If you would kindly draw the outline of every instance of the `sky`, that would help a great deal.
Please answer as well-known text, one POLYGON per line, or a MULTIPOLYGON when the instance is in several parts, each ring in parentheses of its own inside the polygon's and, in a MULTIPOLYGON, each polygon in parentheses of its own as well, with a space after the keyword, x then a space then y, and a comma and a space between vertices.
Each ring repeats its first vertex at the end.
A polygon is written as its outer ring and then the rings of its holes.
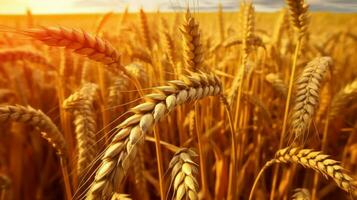
MULTIPOLYGON (((156 11, 158 8, 162 11, 176 11, 186 7, 188 1, 191 7, 198 8, 201 11, 212 11, 217 10, 217 6, 219 1, 222 3, 224 10, 237 10, 239 6, 239 0, 4 0, 0 0, 0 14, 20 14, 25 13, 26 9, 30 8, 33 14, 45 14, 68 13, 103 13, 111 11, 118 12, 122 12, 126 6, 129 6, 129 10, 133 12, 137 11, 141 6, 147 11, 156 11)), ((357 13, 357 0, 306 0, 312 10, 321 11, 344 12, 352 12, 357 13)), ((267 12, 279 10, 284 4, 284 0, 253 0, 253 2, 257 11, 265 11, 267 12)))

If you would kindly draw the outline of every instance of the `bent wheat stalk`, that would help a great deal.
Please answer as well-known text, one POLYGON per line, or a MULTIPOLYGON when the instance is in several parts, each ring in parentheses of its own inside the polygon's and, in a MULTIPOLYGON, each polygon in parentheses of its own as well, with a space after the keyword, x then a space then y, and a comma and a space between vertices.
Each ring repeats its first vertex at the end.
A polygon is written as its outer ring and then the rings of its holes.
POLYGON ((193 157, 197 157, 198 156, 193 150, 189 149, 182 149, 177 152, 171 160, 169 166, 170 171, 171 169, 171 180, 170 184, 173 189, 173 199, 185 199, 194 200, 198 199, 199 184, 196 179, 198 173, 197 164, 193 161, 193 157))
POLYGON ((0 122, 14 121, 19 122, 25 123, 41 129, 41 136, 48 141, 48 142, 54 149, 59 157, 63 159, 67 159, 68 154, 67 149, 66 142, 62 135, 55 124, 53 123, 51 119, 40 110, 36 110, 30 106, 25 107, 25 106, 18 105, 14 106, 10 105, 4 105, 0 107, 0 122))
POLYGON ((14 106, 8 105, 0 106, 0 122, 4 122, 11 121, 21 122, 27 124, 37 127, 41 129, 41 135, 53 148, 56 152, 60 159, 61 168, 63 175, 66 192, 67 198, 70 199, 72 198, 71 192, 71 188, 68 175, 67 166, 67 161, 68 155, 66 142, 63 136, 60 132, 57 127, 48 116, 44 114, 41 110, 36 110, 30 106, 26 106, 28 107, 18 105, 14 106))
POLYGON ((177 106, 183 104, 210 96, 222 95, 222 84, 214 74, 196 73, 191 72, 181 80, 168 81, 169 85, 165 86, 156 87, 156 93, 149 94, 145 96, 145 102, 131 109, 134 114, 117 126, 118 131, 114 136, 112 141, 104 152, 101 163, 96 173, 94 182, 92 184, 90 189, 87 194, 87 199, 108 199, 116 186, 122 182, 137 153, 139 144, 143 142, 145 134, 152 129, 156 122, 162 118, 177 106))
MULTIPOLYGON (((120 56, 118 51, 114 48, 112 44, 105 40, 97 36, 93 36, 86 32, 82 30, 72 29, 61 27, 43 27, 41 28, 37 28, 29 29, 23 32, 25 35, 43 42, 44 43, 49 46, 63 47, 67 49, 72 50, 76 53, 83 56, 106 65, 108 70, 116 74, 120 73, 120 71, 127 75, 134 84, 136 88, 142 96, 141 85, 135 77, 132 77, 120 63, 120 56)), ((99 74, 102 80, 103 78, 103 73, 101 69, 99 74)))
POLYGON ((346 170, 338 163, 340 162, 330 159, 329 160, 329 155, 324 154, 320 151, 316 151, 309 149, 304 149, 287 147, 283 149, 278 150, 275 155, 275 158, 267 162, 263 167, 256 178, 252 188, 250 194, 249 200, 252 200, 255 188, 260 177, 265 170, 269 167, 275 163, 289 163, 298 164, 302 166, 313 170, 321 174, 326 178, 330 177, 334 180, 341 189, 349 193, 354 191, 356 187, 355 182, 348 174, 347 176, 346 170))

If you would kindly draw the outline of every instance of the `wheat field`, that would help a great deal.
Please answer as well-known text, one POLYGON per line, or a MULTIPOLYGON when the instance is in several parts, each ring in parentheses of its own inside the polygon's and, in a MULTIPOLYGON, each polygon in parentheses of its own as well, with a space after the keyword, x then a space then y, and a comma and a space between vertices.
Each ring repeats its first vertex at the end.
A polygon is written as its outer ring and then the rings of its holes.
POLYGON ((238 12, 225 12, 218 3, 216 12, 204 12, 190 7, 186 11, 164 12, 147 12, 143 9, 135 13, 128 12, 128 8, 122 13, 54 15, 33 15, 30 10, 23 16, 0 16, 0 200, 64 199, 143 200, 155 199, 260 200, 311 200, 357 199, 357 31, 357 14, 312 12, 305 0, 285 0, 285 9, 272 13, 260 13, 255 11, 254 3, 242 2, 238 12))

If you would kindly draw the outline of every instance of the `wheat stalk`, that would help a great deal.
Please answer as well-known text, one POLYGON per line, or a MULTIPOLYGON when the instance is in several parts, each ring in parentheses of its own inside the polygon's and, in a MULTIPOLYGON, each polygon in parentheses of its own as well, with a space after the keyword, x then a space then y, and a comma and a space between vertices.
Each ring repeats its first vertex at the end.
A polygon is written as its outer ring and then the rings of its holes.
POLYGON ((332 64, 332 59, 329 57, 318 57, 313 60, 307 64, 302 73, 297 80, 295 84, 296 92, 294 105, 290 119, 291 123, 291 134, 293 134, 295 139, 303 139, 310 125, 311 121, 319 102, 320 90, 322 82, 325 76, 325 73, 329 71, 329 68, 332 64))
POLYGON ((105 151, 102 158, 102 162, 96 173, 95 179, 91 186, 91 188, 87 194, 87 199, 100 198, 106 199, 118 184, 122 182, 138 151, 137 146, 144 141, 144 136, 153 126, 160 119, 179 105, 193 101, 209 96, 213 96, 220 95, 222 91, 221 83, 215 75, 202 73, 194 73, 192 72, 188 75, 183 77, 183 81, 178 80, 168 81, 169 85, 165 86, 156 87, 157 93, 153 93, 145 96, 146 102, 131 109, 134 114, 117 126, 118 131, 105 151))
POLYGON ((81 89, 70 96, 63 102, 64 109, 69 110, 73 113, 75 117, 74 121, 76 137, 78 149, 78 153, 77 170, 79 176, 83 175, 86 170, 91 163, 95 158, 97 153, 96 142, 96 128, 97 126, 95 116, 96 116, 93 105, 96 92, 98 88, 97 84, 89 83, 85 83, 81 89))
POLYGON ((219 2, 218 7, 218 21, 219 25, 220 39, 221 44, 224 40, 225 42, 225 28, 224 24, 223 9, 222 4, 223 3, 219 2))
POLYGON ((176 152, 174 156, 171 160, 169 166, 170 171, 171 169, 171 182, 170 184, 173 188, 173 198, 177 200, 185 199, 194 200, 198 199, 199 184, 196 179, 198 173, 197 164, 193 160, 193 158, 198 156, 193 150, 189 149, 182 149, 176 152))

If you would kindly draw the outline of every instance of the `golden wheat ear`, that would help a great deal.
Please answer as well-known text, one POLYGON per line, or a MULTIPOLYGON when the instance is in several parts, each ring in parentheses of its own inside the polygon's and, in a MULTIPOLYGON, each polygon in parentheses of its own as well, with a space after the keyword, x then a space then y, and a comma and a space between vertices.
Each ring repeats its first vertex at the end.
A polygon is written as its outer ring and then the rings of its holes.
POLYGON ((63 103, 64 109, 69 110, 74 114, 74 121, 78 153, 77 168, 77 172, 80 177, 84 174, 92 162, 95 158, 97 154, 97 146, 96 137, 97 127, 96 116, 93 105, 98 87, 96 84, 90 83, 85 83, 80 90, 74 93, 66 99, 63 103))
POLYGON ((303 1, 305 0, 286 0, 286 2, 288 5, 290 14, 290 18, 292 23, 294 27, 297 31, 298 33, 298 37, 301 38, 305 36, 307 32, 309 20, 308 11, 309 6, 303 1))
POLYGON ((189 70, 196 71, 202 69, 203 65, 203 46, 201 42, 201 37, 198 23, 192 15, 189 9, 187 9, 185 16, 183 25, 179 28, 183 36, 183 54, 185 66, 185 68, 189 70))
POLYGON ((41 136, 48 141, 48 142, 54 149, 60 158, 63 158, 64 161, 68 158, 67 145, 65 140, 63 136, 57 127, 48 116, 44 114, 41 110, 37 110, 30 106, 25 107, 25 106, 18 105, 12 106, 14 105, 4 105, 0 107, 0 122, 5 123, 3 122, 12 121, 20 122, 40 128, 41 132, 41 136))
POLYGON ((107 147, 101 159, 101 163, 96 173, 94 182, 92 184, 90 189, 87 194, 87 199, 104 198, 108 198, 113 191, 115 187, 122 183, 138 152, 138 145, 144 142, 145 134, 150 131, 157 122, 180 105, 185 104, 211 96, 218 96, 222 95, 222 86, 218 77, 213 74, 207 74, 202 72, 194 73, 192 72, 182 77, 182 80, 176 80, 168 81, 168 85, 157 87, 153 89, 157 92, 144 96, 145 102, 131 109, 133 114, 116 127, 117 131, 114 135, 112 141, 107 147))
POLYGON ((357 187, 356 182, 352 177, 348 175, 346 170, 342 167, 338 161, 329 158, 330 156, 322 153, 321 151, 315 151, 311 149, 304 149, 292 147, 288 147, 283 149, 278 150, 275 154, 275 158, 267 162, 263 167, 256 178, 251 191, 250 195, 249 200, 252 200, 253 198, 254 191, 259 179, 265 170, 269 167, 276 163, 289 163, 301 165, 305 168, 311 169, 321 174, 326 178, 330 178, 343 190, 348 193, 353 194, 357 187))
POLYGON ((56 70, 55 69, 54 65, 50 63, 49 59, 39 52, 30 50, 14 48, 15 49, 6 49, 0 50, 0 63, 8 62, 23 61, 27 61, 45 66, 52 70, 56 70))
POLYGON ((333 98, 331 103, 330 108, 328 115, 329 119, 331 120, 335 118, 340 115, 341 112, 346 108, 348 104, 354 101, 356 101, 357 97, 357 79, 354 80, 354 81, 348 84, 337 93, 333 98))
POLYGON ((318 57, 308 63, 297 80, 295 84, 295 99, 294 106, 292 110, 290 121, 292 138, 297 142, 304 142, 307 137, 307 133, 316 109, 319 104, 321 86, 325 77, 326 73, 330 71, 330 67, 332 66, 332 59, 329 57, 318 57))
POLYGON ((111 43, 103 39, 98 36, 93 36, 87 32, 82 30, 77 29, 73 29, 62 27, 41 27, 37 28, 27 29, 18 33, 20 33, 37 40, 40 41, 49 46, 59 47, 63 47, 66 49, 71 50, 77 54, 88 57, 90 59, 102 63, 107 66, 108 66, 108 70, 111 70, 117 74, 117 70, 121 70, 125 71, 120 64, 120 57, 119 52, 115 49, 111 43))
POLYGON ((199 156, 191 149, 182 149, 176 152, 174 156, 171 160, 169 166, 170 171, 171 169, 171 181, 170 185, 173 187, 173 199, 185 199, 194 200, 198 199, 199 184, 196 178, 198 172, 197 165, 194 161, 194 157, 199 156))

